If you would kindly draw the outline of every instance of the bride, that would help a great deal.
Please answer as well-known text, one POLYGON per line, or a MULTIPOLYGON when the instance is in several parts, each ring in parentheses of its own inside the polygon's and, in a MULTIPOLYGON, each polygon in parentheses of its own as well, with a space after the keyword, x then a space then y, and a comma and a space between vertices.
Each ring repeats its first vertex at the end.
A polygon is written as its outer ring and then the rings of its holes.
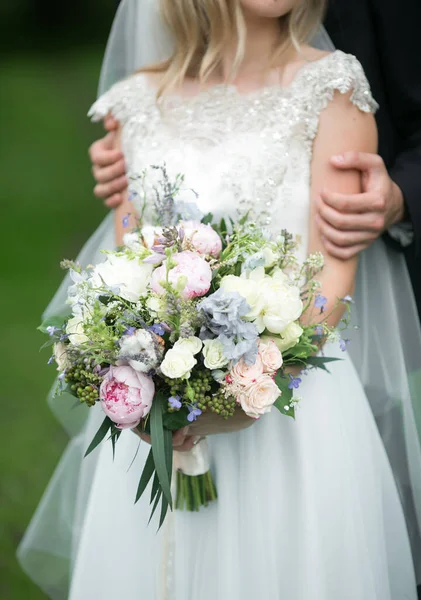
MULTIPOLYGON (((295 423, 275 412, 255 422, 234 423, 236 430, 222 436, 219 422, 198 421, 197 428, 177 435, 177 451, 188 449, 197 435, 209 434, 212 469, 219 493, 219 501, 197 513, 172 512, 158 535, 154 524, 147 526, 149 511, 147 497, 133 505, 139 475, 149 448, 131 432, 123 432, 114 459, 107 443, 82 463, 80 459, 101 417, 94 409, 86 425, 74 438, 20 549, 20 561, 52 598, 154 600, 416 600, 416 586, 409 539, 399 493, 360 378, 350 357, 331 345, 327 354, 341 358, 328 372, 311 372, 302 378, 300 406, 295 423), (71 558, 70 592, 63 566, 71 558), (46 553, 55 554, 55 562, 45 568, 46 553), (41 536, 40 521, 50 529, 41 536)), ((132 175, 165 161, 170 174, 184 173, 187 186, 199 194, 193 210, 235 218, 249 210, 249 218, 277 232, 285 228, 300 237, 302 254, 323 249, 315 216, 314 201, 324 186, 347 194, 360 191, 359 175, 332 170, 329 158, 350 149, 375 153, 377 140, 373 114, 377 107, 359 62, 343 52, 325 53, 306 45, 321 22, 325 0, 201 0, 160 0, 163 20, 152 1, 140 0, 131 5, 144 32, 135 30, 144 49, 144 63, 157 61, 159 42, 173 40, 175 49, 169 60, 147 67, 112 87, 90 110, 94 120, 112 114, 121 124, 119 139, 132 175)), ((321 281, 329 304, 354 291, 357 260, 340 261, 327 255, 321 281)), ((117 242, 122 240, 122 219, 133 210, 133 201, 127 199, 115 215, 117 242)), ((152 205, 145 212, 153 218, 152 205)), ((335 324, 342 317, 335 311, 335 324)))

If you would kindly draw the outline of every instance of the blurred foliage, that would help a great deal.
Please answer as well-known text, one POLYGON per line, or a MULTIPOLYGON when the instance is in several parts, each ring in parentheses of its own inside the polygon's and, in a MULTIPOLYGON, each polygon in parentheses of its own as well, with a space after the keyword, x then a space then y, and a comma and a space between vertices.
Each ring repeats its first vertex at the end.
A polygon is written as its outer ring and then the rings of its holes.
POLYGON ((45 0, 0 0, 0 51, 14 51, 28 48, 49 51, 72 47, 85 44, 104 43, 117 5, 119 0, 73 0, 69 1, 45 0))
POLYGON ((0 201, 2 209, 0 244, 1 267, 0 271, 1 411, 0 431, 2 452, 0 458, 0 598, 7 600, 39 600, 46 598, 21 571, 15 557, 16 548, 66 445, 66 436, 48 409, 46 395, 56 373, 47 366, 48 351, 38 352, 44 340, 36 329, 41 315, 62 278, 58 262, 64 257, 75 257, 82 244, 99 224, 105 212, 92 193, 93 185, 87 151, 90 143, 101 134, 100 126, 92 126, 85 116, 95 96, 102 53, 115 8, 114 0, 75 0, 63 3, 44 0, 0 0, 1 45, 15 51, 1 54, 0 119, 0 201))

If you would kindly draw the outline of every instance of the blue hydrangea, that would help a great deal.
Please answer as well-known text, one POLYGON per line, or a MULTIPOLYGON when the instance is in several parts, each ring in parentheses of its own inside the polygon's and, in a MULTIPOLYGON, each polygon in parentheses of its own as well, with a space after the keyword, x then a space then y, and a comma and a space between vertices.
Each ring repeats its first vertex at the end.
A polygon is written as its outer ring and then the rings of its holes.
POLYGON ((250 308, 245 299, 236 292, 228 292, 221 289, 200 302, 197 307, 204 319, 201 334, 202 339, 216 338, 222 343, 224 356, 229 360, 237 363, 242 357, 247 364, 254 364, 258 351, 257 341, 258 337, 258 332, 254 324, 244 321, 243 317, 249 313, 250 308))

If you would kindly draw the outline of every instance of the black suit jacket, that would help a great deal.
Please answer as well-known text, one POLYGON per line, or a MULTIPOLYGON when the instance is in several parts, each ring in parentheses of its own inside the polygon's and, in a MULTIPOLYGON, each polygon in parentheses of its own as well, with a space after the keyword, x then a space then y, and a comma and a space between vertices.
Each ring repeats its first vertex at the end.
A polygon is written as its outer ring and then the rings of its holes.
POLYGON ((398 184, 404 195, 408 214, 415 232, 415 243, 405 253, 413 284, 419 312, 421 317, 421 87, 421 0, 331 0, 325 23, 327 31, 336 47, 357 57, 363 66, 372 88, 373 94, 380 106, 376 117, 379 131, 379 152, 383 158, 394 181, 398 184))

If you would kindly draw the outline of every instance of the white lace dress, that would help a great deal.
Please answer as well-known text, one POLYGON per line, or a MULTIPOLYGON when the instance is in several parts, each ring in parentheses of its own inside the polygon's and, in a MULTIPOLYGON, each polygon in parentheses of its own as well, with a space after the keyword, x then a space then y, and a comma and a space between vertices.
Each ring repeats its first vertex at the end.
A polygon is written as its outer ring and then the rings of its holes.
MULTIPOLYGON (((210 437, 212 467, 219 494, 218 502, 196 514, 175 511, 157 536, 155 525, 147 526, 149 510, 147 494, 137 505, 133 504, 140 472, 149 448, 129 432, 122 433, 114 462, 109 444, 98 449, 89 489, 83 500, 83 518, 75 554, 70 600, 257 600, 416 600, 412 561, 403 514, 391 470, 361 383, 349 357, 330 347, 329 354, 341 354, 342 361, 332 365, 330 375, 319 371, 305 377, 300 392, 302 399, 295 422, 274 412, 241 433, 210 437)), ((376 107, 360 65, 353 57, 338 52, 302 68, 289 88, 271 87, 243 96, 232 87, 215 87, 191 99, 168 98, 162 111, 142 73, 116 85, 95 104, 91 113, 99 119, 111 111, 123 125, 123 147, 130 172, 137 173, 164 160, 171 174, 184 173, 187 185, 199 194, 197 205, 202 213, 212 212, 216 218, 250 209, 252 217, 275 231, 285 227, 301 237, 304 252, 308 241, 310 166, 313 142, 317 133, 319 116, 336 91, 352 93, 351 100, 363 111, 373 111, 376 107)), ((92 426, 82 445, 92 436, 92 426)))

